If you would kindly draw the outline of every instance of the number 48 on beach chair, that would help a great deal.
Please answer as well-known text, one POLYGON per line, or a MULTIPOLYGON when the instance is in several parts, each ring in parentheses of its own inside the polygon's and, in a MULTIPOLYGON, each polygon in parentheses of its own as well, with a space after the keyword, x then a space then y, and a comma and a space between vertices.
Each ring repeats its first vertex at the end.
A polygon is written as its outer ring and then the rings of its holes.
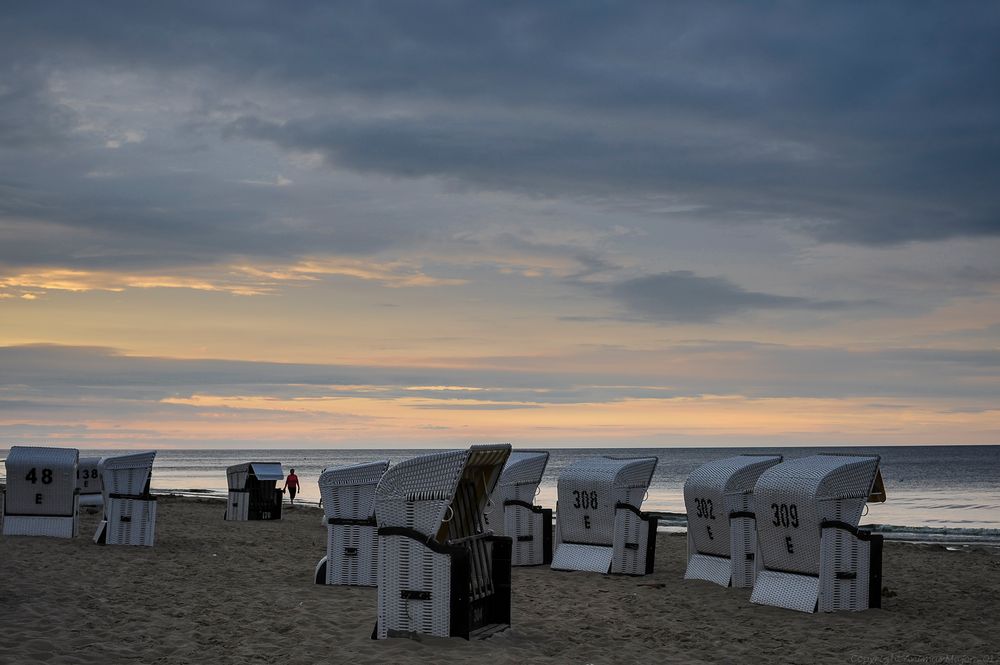
POLYGON ((3 503, 2 535, 45 536, 71 538, 79 533, 79 496, 76 477, 79 457, 78 449, 38 447, 12 446, 5 461, 7 482, 6 499, 3 503))
POLYGON ((425 455, 401 462, 385 472, 376 491, 375 512, 379 527, 378 618, 373 638, 406 636, 416 633, 435 636, 484 637, 510 626, 511 538, 494 535, 485 527, 483 513, 510 452, 510 445, 476 445, 469 449, 425 455))
POLYGON ((685 579, 699 579, 714 582, 722 586, 753 587, 758 558, 756 521, 752 499, 754 486, 762 473, 782 461, 782 455, 740 455, 710 462, 693 471, 684 484, 684 495, 688 524, 687 532, 688 560, 685 579))
POLYGON ((796 459, 771 467, 760 476, 754 489, 754 501, 762 566, 758 573, 751 598, 752 602, 808 612, 846 610, 863 610, 881 605, 882 536, 857 527, 866 503, 886 501, 878 456, 826 454, 796 459))
POLYGON ((315 582, 319 584, 374 586, 378 585, 378 564, 377 527, 374 510, 376 488, 389 465, 388 461, 381 461, 329 468, 323 471, 318 480, 327 526, 327 554, 316 567, 315 582))

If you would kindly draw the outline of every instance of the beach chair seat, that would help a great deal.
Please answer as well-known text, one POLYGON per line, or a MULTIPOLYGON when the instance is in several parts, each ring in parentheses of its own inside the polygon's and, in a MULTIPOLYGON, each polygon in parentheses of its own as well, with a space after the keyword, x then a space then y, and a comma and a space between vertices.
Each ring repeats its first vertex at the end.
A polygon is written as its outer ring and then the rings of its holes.
POLYGON ((324 469, 318 480, 327 526, 327 553, 316 566, 315 580, 317 584, 378 586, 377 524, 374 511, 376 487, 390 464, 387 460, 324 469))
POLYGON ((653 572, 658 519, 640 509, 657 463, 657 457, 631 458, 595 457, 578 461, 566 467, 558 478, 557 489, 556 543, 551 568, 558 570, 574 570, 642 576, 653 572))
POLYGON ((543 451, 517 451, 511 453, 501 475, 485 513, 486 524, 495 534, 509 536, 512 540, 512 566, 530 566, 550 564, 552 559, 552 510, 533 505, 550 453, 543 451))
POLYGON ((285 478, 281 464, 277 462, 247 462, 227 467, 228 499, 224 519, 228 521, 269 520, 280 520, 282 513, 283 493, 275 486, 285 478))
POLYGON ((771 467, 758 478, 753 493, 761 564, 751 598, 752 602, 807 612, 868 609, 881 606, 882 536, 857 527, 867 502, 886 500, 877 455, 824 455, 796 459, 771 467))
POLYGON ((756 523, 752 500, 754 487, 759 476, 766 470, 782 461, 782 455, 740 455, 710 462, 693 471, 687 478, 683 490, 688 522, 687 532, 688 560, 685 578, 711 581, 723 586, 753 587, 758 557, 756 523))
POLYGON ((156 497, 150 494, 151 473, 156 452, 150 451, 103 457, 98 466, 101 479, 104 504, 104 515, 94 535, 94 542, 98 544, 117 545, 154 546, 157 509, 156 497))
POLYGON ((7 483, 6 496, 3 505, 2 534, 12 536, 43 536, 67 538, 75 537, 79 530, 79 499, 76 476, 79 454, 77 449, 42 447, 12 446, 9 451, 5 462, 7 483))
POLYGON ((511 538, 495 535, 485 527, 483 512, 510 452, 510 445, 478 445, 462 450, 423 455, 397 464, 384 474, 376 490, 375 512, 378 523, 378 621, 372 637, 380 639, 417 634, 470 638, 486 636, 510 626, 511 538))

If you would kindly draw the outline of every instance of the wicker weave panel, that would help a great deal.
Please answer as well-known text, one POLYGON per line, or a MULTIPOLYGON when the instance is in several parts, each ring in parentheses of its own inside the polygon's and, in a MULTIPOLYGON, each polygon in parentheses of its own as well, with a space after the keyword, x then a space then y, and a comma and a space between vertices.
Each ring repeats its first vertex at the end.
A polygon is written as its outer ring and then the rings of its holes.
POLYGON ((392 563, 382 567, 379 577, 378 592, 378 620, 377 635, 379 639, 386 639, 391 631, 413 632, 448 638, 450 631, 450 600, 451 596, 450 559, 447 555, 435 553, 412 539, 399 536, 384 536, 378 538, 380 560, 392 563), (431 596, 425 600, 402 597, 404 592, 428 592, 431 596))
POLYGON ((2 532, 3 536, 42 536, 64 538, 73 538, 78 534, 79 528, 78 516, 74 517, 17 516, 6 515, 3 521, 2 532))
POLYGON ((597 572, 607 574, 610 570, 613 554, 613 548, 609 546, 601 546, 577 544, 560 543, 553 556, 551 568, 557 570, 569 570, 597 572))
POLYGON ((732 567, 730 559, 695 553, 690 556, 684 578, 710 581, 725 587, 730 585, 732 574, 732 567))
POLYGON ((157 502, 153 501, 111 498, 105 503, 106 537, 106 544, 111 545, 154 546, 157 502))
POLYGON ((810 576, 766 570, 762 570, 758 573, 751 597, 751 602, 807 612, 815 612, 819 590, 819 578, 810 576))

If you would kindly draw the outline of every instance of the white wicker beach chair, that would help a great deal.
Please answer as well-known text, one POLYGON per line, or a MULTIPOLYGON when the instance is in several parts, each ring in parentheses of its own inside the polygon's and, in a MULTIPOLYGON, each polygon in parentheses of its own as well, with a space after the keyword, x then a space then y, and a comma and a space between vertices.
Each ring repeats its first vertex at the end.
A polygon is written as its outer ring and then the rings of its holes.
POLYGON ((276 462, 248 462, 227 467, 228 495, 227 508, 224 516, 224 520, 235 521, 260 520, 280 520, 282 512, 282 491, 276 488, 276 484, 284 479, 284 473, 281 464, 276 462))
POLYGON ((77 487, 80 493, 80 507, 103 507, 103 494, 99 466, 101 457, 81 457, 78 462, 77 477, 77 487))
POLYGON ((155 528, 157 509, 156 498, 149 493, 152 468, 156 453, 150 451, 137 453, 103 457, 99 465, 104 503, 104 516, 94 536, 94 542, 99 544, 118 545, 153 546, 155 538, 155 528))
POLYGON ((844 455, 817 455, 781 463, 767 470, 759 478, 753 491, 761 564, 751 598, 752 602, 808 612, 864 609, 880 606, 882 536, 857 527, 867 501, 885 501, 885 492, 880 473, 878 456, 844 455))
POLYGON ((753 490, 759 476, 766 470, 782 461, 782 455, 740 455, 710 462, 693 471, 684 484, 684 494, 688 524, 687 530, 688 560, 685 579, 699 579, 714 582, 723 586, 753 587, 758 559, 756 526, 752 500, 753 490))
POLYGON ((79 497, 76 484, 76 473, 79 457, 78 449, 12 446, 5 461, 7 484, 2 531, 3 535, 43 536, 67 538, 76 537, 79 529, 79 497))
POLYGON ((485 513, 486 526, 498 535, 505 535, 512 538, 512 566, 532 566, 552 563, 552 510, 532 505, 550 455, 545 451, 517 451, 511 453, 501 475, 485 513))
POLYGON ((483 637, 510 626, 511 539, 485 530, 483 512, 510 452, 510 445, 476 445, 469 449, 425 455, 399 463, 384 474, 376 491, 375 513, 378 521, 379 562, 378 619, 373 637, 381 639, 416 633, 436 636, 483 637))
POLYGON ((551 568, 559 570, 574 570, 633 575, 644 575, 653 572, 657 518, 642 512, 640 508, 657 463, 657 457, 630 458, 594 457, 575 462, 564 469, 558 480, 558 497, 556 523, 556 544, 551 568))
POLYGON ((324 469, 318 480, 328 531, 327 553, 316 567, 315 580, 317 584, 374 586, 378 585, 378 563, 377 526, 374 509, 376 487, 390 464, 386 460, 324 469))

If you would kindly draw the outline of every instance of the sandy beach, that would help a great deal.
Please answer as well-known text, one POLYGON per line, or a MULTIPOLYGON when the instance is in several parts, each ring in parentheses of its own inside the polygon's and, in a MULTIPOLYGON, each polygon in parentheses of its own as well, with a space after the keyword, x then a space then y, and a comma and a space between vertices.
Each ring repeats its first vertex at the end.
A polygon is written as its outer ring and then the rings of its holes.
POLYGON ((750 590, 724 589, 706 582, 684 582, 685 537, 659 534, 654 575, 640 578, 557 572, 544 568, 515 568, 512 629, 483 641, 432 638, 374 641, 369 638, 376 618, 376 589, 317 586, 312 581, 313 568, 324 552, 325 533, 319 509, 302 507, 287 511, 281 522, 223 522, 221 501, 161 497, 155 548, 100 547, 90 541, 98 516, 83 514, 80 537, 70 540, 17 537, 0 538, 0 664, 39 663, 492 663, 650 663, 777 662, 800 663, 1000 662, 1000 638, 996 618, 1000 613, 1000 552, 981 549, 950 551, 939 545, 885 544, 883 610, 831 615, 811 615, 749 604, 750 590))

